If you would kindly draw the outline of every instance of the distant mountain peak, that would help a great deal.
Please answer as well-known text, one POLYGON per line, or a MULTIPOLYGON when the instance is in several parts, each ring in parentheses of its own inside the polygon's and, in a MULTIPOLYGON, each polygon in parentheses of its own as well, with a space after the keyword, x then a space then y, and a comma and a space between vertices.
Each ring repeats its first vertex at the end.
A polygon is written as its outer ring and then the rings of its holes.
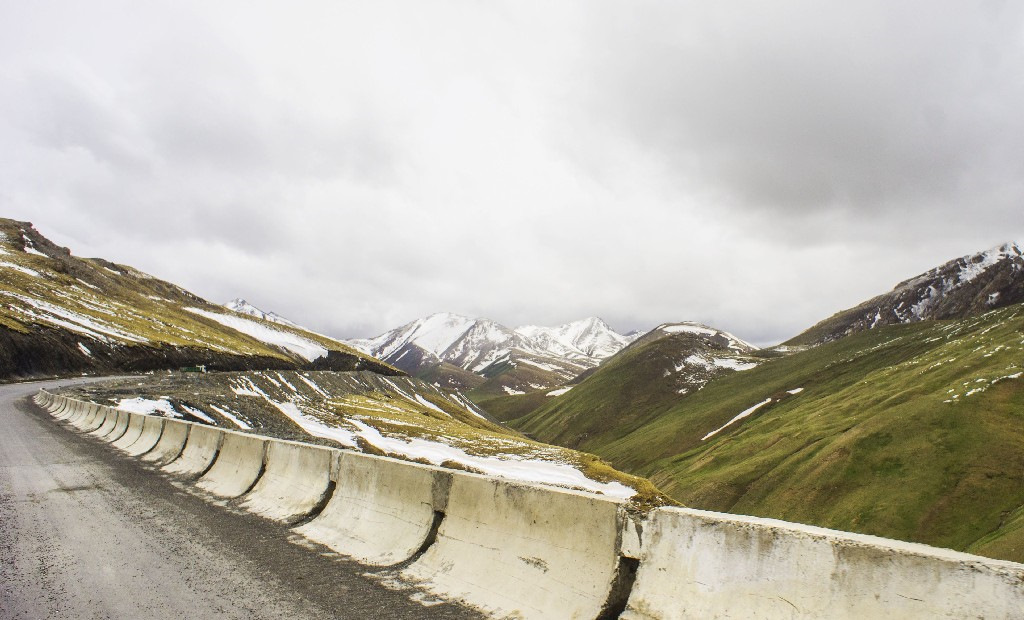
POLYGON ((278 315, 272 312, 266 312, 254 306, 242 298, 237 298, 223 305, 225 308, 246 315, 251 316, 272 322, 293 327, 299 327, 297 324, 278 315))
POLYGON ((878 296, 820 322, 786 344, 812 344, 830 341, 858 332, 887 325, 929 320, 960 319, 1011 304, 1024 302, 1024 248, 1016 242, 1011 241, 993 247, 987 250, 953 259, 924 273, 899 283, 889 292, 878 296))
POLYGON ((414 374, 432 366, 447 364, 478 375, 488 377, 521 367, 521 373, 532 372, 532 380, 520 382, 514 389, 539 389, 561 384, 624 348, 632 339, 617 333, 598 317, 588 317, 553 327, 527 325, 511 329, 490 319, 469 317, 449 312, 438 312, 413 321, 373 338, 350 341, 351 346, 382 359, 387 359, 402 369, 414 374))

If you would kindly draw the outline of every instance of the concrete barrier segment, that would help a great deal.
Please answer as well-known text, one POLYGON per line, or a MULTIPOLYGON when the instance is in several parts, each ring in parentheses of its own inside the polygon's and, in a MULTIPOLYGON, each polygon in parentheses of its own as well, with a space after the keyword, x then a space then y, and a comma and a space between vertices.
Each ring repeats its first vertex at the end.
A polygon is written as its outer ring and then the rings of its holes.
POLYGON ((82 429, 86 433, 92 433, 98 429, 105 421, 107 415, 110 408, 99 404, 96 409, 91 418, 87 420, 82 429))
POLYGON ((116 410, 116 419, 115 424, 108 434, 100 436, 100 438, 108 442, 113 442, 119 439, 127 430, 132 414, 126 411, 116 410))
POLYGON ((192 477, 202 475, 211 467, 217 455, 224 433, 219 429, 209 426, 197 424, 188 424, 188 436, 180 455, 162 468, 166 471, 173 474, 192 477))
POLYGON ((158 441, 152 449, 141 456, 142 460, 161 466, 169 464, 181 455, 186 444, 192 424, 186 422, 165 418, 162 422, 162 430, 158 441))
POLYGON ((1008 619, 1024 617, 1024 566, 926 546, 772 520, 685 509, 663 508, 652 512, 644 525, 640 567, 628 605, 621 617, 625 619, 739 618, 790 619, 832 618, 837 619, 889 618, 911 619, 964 618, 1008 619))
POLYGON ((324 510, 314 519, 294 530, 303 536, 364 563, 379 566, 395 565, 408 560, 422 548, 432 532, 436 512, 441 513, 445 510, 451 475, 447 470, 348 451, 339 452, 335 490, 324 510))
POLYGON ((143 428, 137 440, 123 450, 131 456, 140 456, 152 450, 158 443, 161 437, 164 426, 164 418, 152 415, 144 416, 143 428))
POLYGON ((118 414, 118 410, 110 407, 104 407, 104 414, 103 421, 97 428, 90 432, 90 434, 97 437, 102 437, 109 433, 114 427, 117 422, 118 414))
POLYGON ((54 417, 62 421, 66 420, 72 416, 77 412, 77 401, 67 398, 61 410, 54 417))
POLYGON ((142 414, 129 412, 129 416, 128 425, 123 435, 112 443, 113 446, 123 451, 134 443, 141 435, 146 417, 149 417, 142 414))
POLYGON ((197 482, 197 486, 203 490, 223 498, 232 498, 241 496, 251 489, 263 472, 268 438, 230 431, 222 431, 224 436, 216 459, 211 467, 197 482))
POLYGON ((51 412, 52 416, 58 419, 63 419, 65 416, 70 414, 71 403, 69 399, 62 398, 58 406, 55 410, 51 412))
POLYGON ((79 413, 83 403, 74 399, 66 398, 65 400, 66 404, 60 414, 56 417, 62 421, 68 421, 79 413))
POLYGON ((72 414, 65 419, 65 421, 73 426, 76 426, 78 422, 82 420, 89 411, 91 403, 80 401, 75 401, 74 410, 72 414))
POLYGON ((84 430, 95 415, 99 405, 92 403, 86 403, 85 409, 82 415, 70 423, 80 430, 84 430))
POLYGON ((619 564, 619 509, 623 502, 588 494, 523 484, 456 471, 452 477, 446 513, 433 544, 421 556, 401 572, 402 576, 420 583, 424 588, 445 597, 461 600, 492 615, 525 618, 596 618, 602 615, 617 580, 619 564))
POLYGON ((308 516, 316 510, 322 508, 334 486, 331 476, 333 465, 339 451, 330 448, 279 440, 272 440, 268 442, 264 471, 250 492, 245 497, 242 505, 245 509, 265 517, 288 523, 294 523, 308 516))

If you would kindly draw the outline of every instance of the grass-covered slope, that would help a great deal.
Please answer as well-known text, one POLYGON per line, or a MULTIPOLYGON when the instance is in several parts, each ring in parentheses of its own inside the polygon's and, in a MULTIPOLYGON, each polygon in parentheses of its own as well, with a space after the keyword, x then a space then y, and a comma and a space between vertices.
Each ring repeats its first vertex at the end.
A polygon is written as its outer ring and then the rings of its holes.
MULTIPOLYGON (((664 324, 633 343, 605 362, 591 375, 563 395, 547 399, 536 409, 509 424, 539 440, 576 448, 586 445, 602 445, 640 427, 663 411, 698 392, 715 377, 754 367, 761 359, 755 348, 725 332, 694 324, 664 324)), ((484 399, 480 405, 491 412, 484 399)))
POLYGON ((208 302, 179 287, 157 279, 132 268, 99 259, 82 259, 49 241, 28 224, 0 218, 0 378, 90 371, 145 370, 204 364, 216 369, 293 368, 368 369, 396 375, 397 370, 340 342, 296 327, 274 323, 234 312, 208 302))
MULTIPOLYGON (((615 401, 622 433, 603 427, 617 414, 598 410, 604 421, 575 445, 608 459, 618 468, 649 477, 671 496, 693 507, 763 516, 920 542, 1024 562, 1024 307, 1017 305, 956 321, 930 321, 878 328, 768 362, 747 371, 722 376, 670 407, 655 393, 656 407, 637 406, 645 415, 631 414, 631 403, 615 401)), ((617 386, 610 385, 590 397, 614 399, 617 386)), ((565 396, 582 394, 590 379, 565 396)))
POLYGON ((144 380, 124 379, 67 388, 63 392, 76 397, 136 412, 164 415, 246 432, 317 443, 527 481, 544 483, 630 498, 638 506, 650 505, 662 498, 648 481, 615 471, 595 456, 531 441, 485 418, 464 395, 439 389, 412 377, 388 377, 369 372, 256 371, 199 375, 184 373, 158 374, 144 380))

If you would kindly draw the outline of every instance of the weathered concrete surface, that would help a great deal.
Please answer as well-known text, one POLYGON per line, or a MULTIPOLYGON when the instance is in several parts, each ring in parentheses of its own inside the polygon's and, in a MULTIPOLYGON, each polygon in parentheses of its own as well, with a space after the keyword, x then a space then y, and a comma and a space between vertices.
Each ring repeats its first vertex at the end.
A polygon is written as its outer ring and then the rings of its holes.
POLYGON ((224 498, 238 497, 247 492, 260 476, 263 470, 267 440, 263 437, 223 430, 223 439, 215 461, 212 466, 196 483, 198 487, 208 492, 224 498))
POLYGON ((433 592, 467 602, 498 616, 525 618, 596 618, 602 611, 612 587, 618 565, 618 502, 590 495, 535 486, 526 486, 473 474, 453 473, 445 517, 433 545, 401 574, 419 582, 433 592))
POLYGON ((120 438, 127 430, 132 415, 127 411, 114 410, 115 414, 115 423, 111 430, 106 434, 100 436, 101 439, 108 442, 113 442, 120 438))
POLYGON ((333 550, 367 563, 380 566, 394 565, 408 560, 423 546, 432 527, 436 502, 438 511, 445 508, 450 475, 446 470, 346 451, 340 455, 335 490, 327 506, 315 519, 296 529, 298 533, 333 550), (439 485, 437 477, 444 477, 439 485), (444 487, 436 492, 434 487, 444 487))
POLYGON ((0 385, 0 618, 14 620, 99 618, 117 620, 148 618, 228 619, 431 618, 467 618, 475 615, 450 605, 425 607, 363 575, 368 568, 336 557, 329 558, 292 543, 288 529, 250 514, 227 511, 180 489, 148 465, 110 449, 109 445, 57 422, 27 399, 37 385, 0 385))
POLYGON ((241 503, 244 508, 265 517, 290 523, 297 522, 322 505, 331 489, 331 477, 332 467, 339 451, 328 448, 293 442, 274 440, 267 444, 265 468, 258 481, 241 503))
POLYGON ((121 450, 124 450, 133 444, 141 436, 145 420, 149 416, 133 413, 129 413, 129 418, 128 425, 123 435, 115 441, 112 442, 112 446, 121 450))
POLYGON ((97 430, 105 421, 109 408, 105 406, 98 406, 91 418, 88 419, 82 429, 83 432, 90 433, 97 430))
POLYGON ((172 462, 181 455, 186 443, 191 425, 181 421, 167 419, 162 421, 163 425, 159 440, 154 448, 141 456, 142 460, 154 463, 161 466, 172 462))
POLYGON ((86 412, 76 420, 72 422, 72 425, 79 430, 82 431, 90 427, 90 422, 94 420, 96 414, 99 409, 99 405, 90 403, 86 407, 86 412))
POLYGON ((224 432, 218 429, 202 425, 189 425, 188 437, 183 450, 175 460, 164 466, 164 470, 170 473, 185 476, 198 476, 207 470, 211 465, 216 457, 224 432))
POLYGON ((140 456, 150 451, 159 443, 164 425, 164 419, 157 416, 144 416, 143 428, 138 439, 123 450, 131 456, 140 456))
POLYGON ((89 433, 93 436, 101 438, 110 432, 114 427, 117 421, 118 415, 118 411, 109 407, 104 407, 104 415, 103 422, 95 429, 89 433))
POLYGON ((640 569, 623 619, 753 618, 776 619, 825 618, 859 620, 866 618, 934 619, 949 618, 1021 619, 1024 615, 1024 566, 925 546, 772 520, 684 509, 665 508, 654 511, 644 526, 640 569))

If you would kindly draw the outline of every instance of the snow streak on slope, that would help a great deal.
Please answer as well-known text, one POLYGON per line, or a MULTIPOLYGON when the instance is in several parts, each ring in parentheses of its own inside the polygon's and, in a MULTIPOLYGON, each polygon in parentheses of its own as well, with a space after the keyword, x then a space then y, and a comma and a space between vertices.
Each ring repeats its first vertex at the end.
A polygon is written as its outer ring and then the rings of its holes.
POLYGON ((327 349, 319 344, 295 334, 274 329, 260 323, 236 316, 216 313, 192 307, 184 309, 205 317, 271 345, 278 346, 311 361, 327 355, 327 349))
POLYGON ((284 325, 291 327, 300 328, 297 324, 282 317, 272 312, 266 312, 250 304, 245 299, 237 298, 223 305, 224 307, 236 312, 267 321, 284 325))

